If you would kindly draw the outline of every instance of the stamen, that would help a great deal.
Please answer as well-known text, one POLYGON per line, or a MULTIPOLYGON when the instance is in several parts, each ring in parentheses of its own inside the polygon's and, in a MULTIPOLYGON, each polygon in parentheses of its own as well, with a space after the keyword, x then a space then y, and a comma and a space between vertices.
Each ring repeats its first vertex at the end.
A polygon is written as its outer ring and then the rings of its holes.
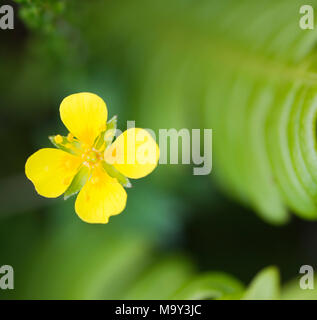
POLYGON ((98 160, 98 156, 96 152, 92 151, 90 151, 87 156, 87 160, 92 162, 96 162, 98 160))
POLYGON ((84 164, 82 165, 88 166, 86 167, 90 167, 89 163, 86 161, 82 163, 84 164))
POLYGON ((55 143, 57 144, 61 144, 63 141, 63 137, 60 135, 56 135, 54 138, 55 143))
POLYGON ((74 141, 74 137, 72 133, 70 133, 67 135, 67 139, 69 142, 73 142, 74 141))
POLYGON ((87 150, 81 154, 81 157, 83 161, 82 164, 90 168, 93 168, 99 165, 99 163, 102 159, 102 154, 93 148, 87 150))

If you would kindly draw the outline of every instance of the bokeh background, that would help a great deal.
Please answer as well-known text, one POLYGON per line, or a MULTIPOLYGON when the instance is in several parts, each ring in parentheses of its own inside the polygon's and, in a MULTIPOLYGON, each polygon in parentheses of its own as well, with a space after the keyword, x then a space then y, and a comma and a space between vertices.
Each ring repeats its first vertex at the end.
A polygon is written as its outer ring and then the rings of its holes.
MULTIPOLYGON (((0 30, 0 136, 1 152, 0 195, 0 265, 13 265, 15 273, 15 290, 0 292, 0 299, 105 299, 242 298, 255 275, 264 268, 272 265, 277 267, 267 269, 258 291, 249 287, 248 298, 261 298, 264 291, 270 291, 264 298, 316 298, 317 292, 298 290, 299 267, 305 263, 317 268, 317 224, 314 216, 307 220, 293 214, 287 219, 266 205, 263 211, 235 191, 248 189, 257 190, 257 170, 252 171, 252 181, 234 174, 241 171, 235 164, 241 154, 247 167, 250 160, 241 150, 244 140, 229 141, 221 135, 222 119, 243 125, 234 111, 223 112, 222 102, 230 98, 242 104, 239 98, 282 72, 279 65, 295 66, 313 60, 317 38, 316 30, 304 31, 298 27, 300 5, 311 3, 317 11, 317 3, 309 1, 207 0, 175 0, 171 1, 125 0, 60 1, 46 0, 8 0, 0 2, 15 7, 15 30, 0 30), (66 95, 82 91, 95 92, 106 101, 110 117, 118 114, 118 127, 124 131, 127 120, 135 120, 137 126, 157 130, 161 128, 214 128, 213 169, 209 176, 193 176, 191 165, 161 165, 149 176, 133 183, 133 188, 128 191, 127 209, 118 216, 112 217, 108 225, 89 225, 81 221, 74 212, 74 200, 46 199, 38 196, 24 174, 25 160, 37 149, 50 146, 48 135, 67 133, 59 118, 59 104, 66 95), (254 79, 254 74, 264 72, 265 76, 254 79)), ((280 81, 275 79, 270 85, 275 86, 280 81)), ((262 203, 271 203, 268 196, 262 203)))

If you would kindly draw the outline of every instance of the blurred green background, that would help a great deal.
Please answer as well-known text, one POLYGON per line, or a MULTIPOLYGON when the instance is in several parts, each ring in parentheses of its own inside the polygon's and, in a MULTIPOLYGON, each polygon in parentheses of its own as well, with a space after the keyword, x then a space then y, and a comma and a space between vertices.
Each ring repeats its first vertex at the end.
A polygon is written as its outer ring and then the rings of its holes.
MULTIPOLYGON (((217 112, 209 113, 213 104, 218 105, 233 94, 234 88, 223 89, 214 94, 209 90, 222 81, 229 83, 239 76, 251 81, 244 65, 256 70, 246 52, 261 52, 274 62, 277 57, 292 65, 313 54, 317 37, 315 31, 304 37, 306 48, 289 50, 288 41, 295 34, 301 38, 300 29, 291 32, 284 26, 298 24, 300 5, 311 1, 228 1, 186 0, 160 1, 98 0, 86 1, 20 0, 15 2, 7 0, 0 3, 15 6, 15 30, 0 30, 0 122, 1 163, 0 188, 0 265, 11 264, 15 271, 15 290, 0 291, 0 298, 34 299, 130 299, 209 298, 261 298, 267 285, 269 293, 264 298, 299 298, 308 293, 299 290, 296 280, 300 266, 306 264, 317 266, 317 223, 292 216, 287 224, 275 225, 269 214, 262 219, 231 190, 229 178, 222 172, 218 150, 228 148, 222 138, 215 138, 213 170, 209 176, 194 176, 190 165, 161 165, 149 176, 133 183, 133 188, 128 191, 127 209, 120 216, 112 217, 108 225, 89 225, 81 221, 74 212, 74 200, 40 198, 24 174, 24 165, 28 156, 41 147, 50 147, 48 135, 67 133, 59 118, 59 104, 64 97, 75 92, 88 91, 98 94, 106 101, 110 117, 118 115, 118 127, 124 131, 127 120, 134 120, 139 128, 213 128, 219 125, 217 112), (264 274, 269 280, 260 282, 260 294, 252 287, 245 294, 244 289, 262 268, 275 265, 281 273, 282 297, 279 292, 278 270, 270 267, 264 274), (271 36, 279 29, 279 40, 271 36)), ((317 293, 310 292, 309 298, 317 298, 317 293)), ((259 58, 258 65, 266 69, 259 58)))

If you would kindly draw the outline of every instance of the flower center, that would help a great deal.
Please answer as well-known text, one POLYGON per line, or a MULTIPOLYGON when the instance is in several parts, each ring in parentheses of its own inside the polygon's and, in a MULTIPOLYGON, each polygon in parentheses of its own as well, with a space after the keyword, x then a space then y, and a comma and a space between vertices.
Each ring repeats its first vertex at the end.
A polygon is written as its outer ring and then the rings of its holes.
POLYGON ((92 168, 96 166, 102 160, 102 156, 101 153, 96 150, 97 149, 91 148, 93 149, 89 149, 82 153, 83 164, 90 168, 92 168))

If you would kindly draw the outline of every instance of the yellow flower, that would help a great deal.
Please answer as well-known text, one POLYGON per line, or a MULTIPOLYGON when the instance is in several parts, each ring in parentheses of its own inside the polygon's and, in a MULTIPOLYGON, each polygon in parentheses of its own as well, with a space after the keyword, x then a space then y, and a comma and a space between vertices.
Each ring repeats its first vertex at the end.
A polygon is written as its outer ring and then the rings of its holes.
POLYGON ((130 187, 129 178, 137 179, 145 176, 152 172, 157 165, 159 154, 159 148, 150 134, 145 129, 131 128, 124 132, 112 143, 116 128, 116 117, 107 122, 107 108, 105 102, 97 95, 90 93, 78 93, 66 97, 62 102, 60 108, 61 119, 70 133, 66 136, 57 135, 49 138, 58 149, 50 148, 41 149, 30 156, 27 161, 25 167, 26 176, 34 185, 37 192, 44 197, 53 198, 64 194, 65 199, 79 192, 75 205, 75 210, 79 217, 86 222, 93 223, 107 223, 110 216, 116 215, 122 212, 126 206, 127 195, 124 187, 130 187))

